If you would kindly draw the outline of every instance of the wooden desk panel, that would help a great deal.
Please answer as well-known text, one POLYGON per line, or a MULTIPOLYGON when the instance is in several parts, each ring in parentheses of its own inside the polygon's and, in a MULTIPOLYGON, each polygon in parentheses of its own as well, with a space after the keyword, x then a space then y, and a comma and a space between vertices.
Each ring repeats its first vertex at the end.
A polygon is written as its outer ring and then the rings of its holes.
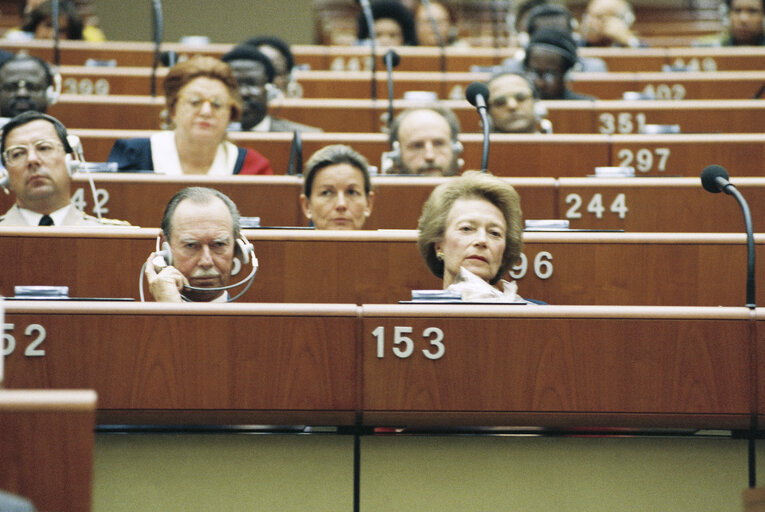
MULTIPOLYGON (((739 206, 735 199, 721 194, 712 194, 704 190, 698 178, 602 178, 562 178, 558 180, 558 210, 560 218, 568 219, 573 229, 622 229, 628 232, 723 232, 744 233, 743 217, 739 206)), ((754 219, 765 218, 765 178, 741 178, 733 177, 732 181, 746 198, 754 219)))
MULTIPOLYGON (((610 71, 661 71, 664 63, 704 70, 763 70, 765 62, 765 50, 757 47, 696 48, 682 47, 675 44, 668 48, 655 47, 647 48, 579 48, 580 56, 590 56, 604 59, 610 71)), ((151 67, 153 60, 154 44, 149 42, 117 41, 94 43, 79 41, 60 41, 60 58, 63 65, 84 65, 87 59, 116 60, 118 66, 132 66, 151 67)), ((350 70, 367 68, 368 49, 354 46, 290 45, 298 65, 307 65, 314 70, 350 70)), ((517 48, 501 48, 471 47, 471 48, 446 48, 447 71, 469 71, 472 65, 497 65, 517 51, 517 48)), ((402 58, 397 70, 406 71, 440 71, 440 49, 433 47, 403 47, 397 49, 402 58)), ((3 41, 3 48, 16 52, 21 49, 49 61, 54 60, 51 41, 34 40, 30 41, 3 41)), ((162 51, 171 50, 182 56, 197 54, 220 56, 231 48, 232 44, 210 44, 203 47, 185 45, 178 43, 162 43, 162 51)), ((379 69, 384 69, 378 56, 379 69)), ((378 49, 379 56, 385 52, 378 49)), ((667 15, 661 13, 662 20, 667 15)))
MULTIPOLYGON (((488 168, 497 176, 526 177, 586 176, 593 173, 595 166, 610 165, 609 137, 604 135, 566 135, 492 134, 488 168)), ((348 144, 365 156, 371 165, 380 166, 382 153, 390 149, 387 136, 379 133, 351 133, 345 134, 311 133, 302 135, 304 163, 315 151, 329 144, 348 144)), ((286 174, 288 167, 292 133, 229 133, 229 139, 238 145, 255 149, 268 158, 276 174, 286 174)), ((90 161, 105 161, 116 138, 147 137, 153 132, 141 130, 94 130, 74 129, 70 132, 81 137, 86 159, 90 161)), ((458 137, 465 147, 461 157, 465 162, 463 169, 480 169, 482 152, 483 136, 477 133, 466 133, 458 137)))
POLYGON ((6 323, 14 323, 19 346, 6 360, 6 386, 11 389, 30 387, 48 388, 91 387, 99 394, 99 422, 218 423, 272 423, 353 424, 357 382, 355 347, 357 307, 350 305, 315 306, 245 305, 224 306, 187 304, 160 306, 155 304, 99 303, 88 304, 6 302, 6 323), (30 338, 22 334, 28 325, 41 325, 47 335, 39 347, 45 353, 33 358, 25 355, 23 349, 30 338))
POLYGON ((697 176, 707 165, 718 164, 728 169, 730 174, 740 176, 763 176, 763 163, 765 159, 765 137, 759 134, 720 134, 716 135, 671 135, 659 136, 637 135, 626 136, 616 135, 611 139, 611 164, 635 167, 635 174, 643 176, 697 176))
MULTIPOLYGON (((635 233, 525 233, 524 262, 510 274, 518 282, 521 295, 554 304, 647 305, 680 306, 736 306, 745 304, 746 236, 733 234, 635 233)), ((242 297, 241 302, 384 304, 410 299, 412 289, 440 289, 441 281, 427 271, 416 246, 416 231, 392 231, 328 232, 281 230, 249 230, 245 232, 254 245, 260 266, 251 289, 242 297)), ((71 297, 137 297, 141 266, 155 248, 156 229, 91 230, 6 228, 1 230, 0 259, 10 269, 0 275, 0 294, 13 295, 13 285, 68 285, 71 297)), ((758 237, 757 251, 763 253, 764 238, 758 237)), ((765 300, 765 289, 759 287, 758 302, 765 300)))
MULTIPOLYGON (((765 71, 665 72, 651 72, 635 72, 573 73, 571 88, 577 92, 594 96, 599 99, 621 99, 624 92, 638 91, 652 94, 657 99, 673 100, 688 99, 751 99, 765 80, 765 71)), ((116 95, 146 95, 150 93, 151 68, 111 68, 74 66, 61 68, 65 94, 99 93, 116 95)), ((309 71, 295 71, 295 76, 301 86, 304 98, 354 98, 365 99, 371 97, 371 74, 363 71, 309 71)), ((471 82, 486 81, 491 75, 486 72, 458 72, 398 71, 394 75, 394 98, 402 98, 407 91, 428 91, 436 93, 439 99, 465 99, 464 91, 471 82)), ((387 73, 379 70, 376 74, 376 98, 381 99, 387 98, 387 73)), ((158 90, 162 91, 162 81, 167 71, 165 67, 158 72, 158 90)))
MULTIPOLYGON (((623 101, 617 100, 605 100, 595 102, 543 101, 555 134, 625 134, 638 133, 645 124, 678 124, 682 133, 759 133, 765 130, 764 102, 752 100, 623 101)), ((162 100, 143 96, 116 97, 112 96, 64 95, 61 101, 49 111, 71 129, 130 129, 151 130, 159 128, 159 119, 163 104, 162 100)), ((388 110, 387 100, 374 101, 363 99, 285 99, 271 102, 269 110, 271 114, 318 127, 327 132, 349 133, 354 132, 381 133, 388 110)), ((479 118, 474 108, 465 100, 443 100, 444 105, 453 110, 460 122, 462 133, 481 133, 479 118)), ((394 116, 406 108, 420 105, 416 101, 394 99, 394 116)))
MULTIPOLYGON (((0 472, 0 488, 31 500, 38 511, 91 511, 92 501, 94 434, 96 407, 96 394, 92 391, 58 390, 0 389, 0 450, 3 462, 0 472)), ((6 376, 10 377, 10 358, 6 358, 6 376)), ((6 315, 6 326, 13 321, 6 315)), ((45 388, 49 386, 37 384, 33 387, 45 388)))
POLYGON ((691 316, 672 316, 674 310, 653 308, 581 308, 505 306, 494 305, 482 306, 382 306, 366 305, 363 314, 364 423, 402 426, 465 425, 612 426, 718 426, 747 428, 752 405, 750 355, 752 324, 746 308, 725 309, 708 308, 691 316), (411 340, 412 354, 407 356, 408 341, 394 344, 395 331, 411 340), (443 357, 433 359, 442 347, 443 357))

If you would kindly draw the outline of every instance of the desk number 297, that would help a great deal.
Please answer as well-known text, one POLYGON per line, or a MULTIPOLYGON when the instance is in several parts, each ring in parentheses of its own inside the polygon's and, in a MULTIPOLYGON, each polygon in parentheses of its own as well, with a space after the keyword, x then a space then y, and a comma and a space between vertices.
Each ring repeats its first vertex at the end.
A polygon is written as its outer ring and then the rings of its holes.
MULTIPOLYGON (((402 359, 408 358, 413 354, 415 347, 415 342, 410 336, 413 331, 413 327, 403 326, 394 326, 392 351, 394 355, 402 359)), ((427 358, 433 360, 441 359, 445 352, 445 347, 443 343, 444 333, 440 328, 434 327, 427 327, 422 334, 422 338, 428 341, 429 349, 421 349, 422 354, 427 358)), ((379 326, 372 331, 372 335, 376 338, 377 346, 377 358, 383 359, 385 352, 385 326, 379 326)))

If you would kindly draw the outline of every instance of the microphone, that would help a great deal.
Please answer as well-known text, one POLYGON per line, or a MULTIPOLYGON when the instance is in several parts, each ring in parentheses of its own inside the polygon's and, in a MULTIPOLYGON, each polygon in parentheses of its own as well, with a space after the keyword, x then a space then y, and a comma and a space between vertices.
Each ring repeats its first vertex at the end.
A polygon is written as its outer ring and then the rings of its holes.
POLYGON ((731 184, 728 180, 729 176, 726 170, 722 167, 718 165, 709 165, 701 172, 701 181, 704 189, 712 193, 724 192, 735 197, 742 210, 747 237, 747 247, 748 251, 747 264, 746 299, 746 307, 753 309, 756 307, 755 302, 755 251, 751 213, 748 204, 736 187, 731 184))
POLYGON ((365 20, 367 25, 371 51, 371 98, 374 102, 377 99, 375 75, 377 70, 376 59, 376 37, 374 27, 374 18, 369 0, 360 0, 360 2, 365 20))
POLYGON ((303 155, 301 134, 299 130, 295 130, 293 133, 293 137, 290 149, 290 152, 287 175, 302 174, 303 164, 303 155))
POLYGON ((430 0, 422 0, 422 4, 424 8, 438 45, 440 50, 440 69, 441 73, 446 73, 446 61, 445 42, 438 28, 438 24, 433 15, 430 0))
POLYGON ((489 96, 488 88, 484 83, 478 82, 473 82, 466 88, 466 98, 472 105, 476 107, 481 120, 483 132, 482 170, 485 173, 488 169, 489 147, 489 125, 487 111, 487 103, 489 96))
POLYGON ((393 99, 394 95, 393 82, 393 69, 400 63, 400 55, 392 49, 389 49, 384 56, 384 61, 386 65, 387 74, 388 96, 388 113, 387 126, 389 130, 393 119, 393 99))
POLYGON ((161 0, 152 0, 153 12, 153 33, 155 46, 154 57, 152 68, 151 83, 151 96, 156 98, 157 86, 157 78, 156 74, 161 58, 160 49, 163 33, 163 21, 161 0))

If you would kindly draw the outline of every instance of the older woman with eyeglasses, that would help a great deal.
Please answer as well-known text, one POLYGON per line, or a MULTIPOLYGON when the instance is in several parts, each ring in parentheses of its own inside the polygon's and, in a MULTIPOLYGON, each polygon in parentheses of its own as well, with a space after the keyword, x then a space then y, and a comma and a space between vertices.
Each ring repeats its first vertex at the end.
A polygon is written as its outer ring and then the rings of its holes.
POLYGON ((107 161, 118 163, 119 171, 136 171, 151 170, 157 173, 178 175, 185 174, 230 175, 235 174, 273 174, 269 161, 255 150, 238 147, 225 139, 226 129, 229 123, 238 119, 242 109, 242 102, 234 75, 227 64, 213 57, 196 56, 171 68, 164 81, 167 118, 172 131, 159 132, 148 138, 116 140, 107 161))

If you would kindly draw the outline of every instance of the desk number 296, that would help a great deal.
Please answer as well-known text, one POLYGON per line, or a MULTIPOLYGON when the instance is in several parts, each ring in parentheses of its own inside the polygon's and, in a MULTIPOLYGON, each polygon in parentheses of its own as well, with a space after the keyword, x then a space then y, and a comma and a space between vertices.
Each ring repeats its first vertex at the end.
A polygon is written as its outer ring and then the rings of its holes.
MULTIPOLYGON (((394 326, 392 353, 402 359, 408 358, 413 354, 415 347, 415 342, 412 338, 407 336, 412 334, 414 328, 405 326, 394 326)), ((444 333, 440 328, 434 327, 425 328, 421 337, 429 341, 430 349, 421 349, 422 354, 427 358, 433 360, 441 359, 445 352, 445 347, 443 343, 444 333)), ((385 351, 385 330, 384 326, 379 326, 372 331, 372 335, 375 336, 377 344, 377 358, 383 359, 385 351)))

